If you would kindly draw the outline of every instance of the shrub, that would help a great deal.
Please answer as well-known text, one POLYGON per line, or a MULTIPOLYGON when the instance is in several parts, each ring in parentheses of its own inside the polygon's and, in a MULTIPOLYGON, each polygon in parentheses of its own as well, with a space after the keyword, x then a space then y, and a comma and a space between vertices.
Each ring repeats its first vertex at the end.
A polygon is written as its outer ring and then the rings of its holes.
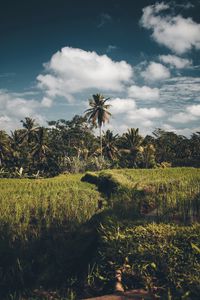
POLYGON ((156 293, 163 299, 167 299, 169 293, 173 299, 199 299, 200 287, 200 238, 199 234, 200 228, 200 224, 189 227, 173 225, 159 224, 151 224, 140 226, 131 225, 126 223, 116 223, 116 221, 109 220, 100 227, 100 243, 98 255, 95 259, 100 277, 103 278, 104 286, 106 286, 109 279, 113 278, 116 269, 121 269, 123 273, 123 284, 126 289, 139 288, 146 288, 152 293, 156 293))

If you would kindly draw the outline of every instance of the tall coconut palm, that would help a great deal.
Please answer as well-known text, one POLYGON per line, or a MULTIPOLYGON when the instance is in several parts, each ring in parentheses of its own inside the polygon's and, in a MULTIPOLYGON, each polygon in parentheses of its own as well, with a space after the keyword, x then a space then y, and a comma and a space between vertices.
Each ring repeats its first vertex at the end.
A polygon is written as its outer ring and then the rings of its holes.
POLYGON ((105 103, 110 99, 108 98, 104 99, 106 98, 102 95, 100 94, 95 94, 92 99, 89 99, 89 106, 92 107, 88 109, 84 112, 86 113, 85 116, 87 117, 88 121, 95 125, 99 127, 100 139, 100 146, 101 158, 102 156, 102 125, 109 121, 109 116, 110 118, 111 114, 108 110, 110 107, 110 105, 105 103))

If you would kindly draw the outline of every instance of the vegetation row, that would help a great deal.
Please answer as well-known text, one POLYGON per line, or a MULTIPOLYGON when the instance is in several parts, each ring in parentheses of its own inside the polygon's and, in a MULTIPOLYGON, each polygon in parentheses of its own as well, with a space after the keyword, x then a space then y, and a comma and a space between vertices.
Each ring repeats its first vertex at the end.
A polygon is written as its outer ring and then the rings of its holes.
POLYGON ((22 121, 22 129, 17 129, 9 134, 0 129, 0 177, 15 177, 22 178, 27 177, 31 178, 50 177, 66 172, 75 173, 89 171, 97 171, 102 169, 119 168, 151 168, 175 166, 187 166, 200 167, 200 133, 198 132, 192 134, 190 138, 160 129, 156 129, 152 135, 148 135, 144 137, 139 133, 139 129, 131 128, 124 133, 120 135, 109 130, 102 132, 103 125, 112 117, 109 111, 110 106, 105 98, 101 94, 96 94, 89 102, 90 107, 83 116, 74 116, 72 120, 68 120, 48 121, 48 127, 43 127, 36 124, 35 120, 29 117, 22 121), (99 128, 99 135, 97 135, 97 128, 99 128))

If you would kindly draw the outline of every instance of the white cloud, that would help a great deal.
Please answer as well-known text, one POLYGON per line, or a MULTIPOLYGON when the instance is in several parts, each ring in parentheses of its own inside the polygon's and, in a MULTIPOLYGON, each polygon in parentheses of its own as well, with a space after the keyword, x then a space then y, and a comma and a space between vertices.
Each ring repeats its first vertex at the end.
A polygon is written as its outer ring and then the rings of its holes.
POLYGON ((174 55, 160 55, 159 58, 162 62, 168 64, 173 67, 176 67, 178 69, 186 68, 190 66, 191 66, 192 62, 191 60, 182 58, 174 55))
POLYGON ((196 23, 190 18, 185 18, 180 15, 175 16, 168 14, 163 15, 159 14, 159 13, 170 9, 170 5, 166 4, 162 2, 163 3, 157 3, 153 5, 148 6, 143 9, 143 14, 140 22, 143 27, 152 30, 152 38, 160 44, 165 46, 178 54, 182 54, 192 49, 193 48, 200 49, 200 24, 196 23))
POLYGON ((136 105, 134 100, 132 99, 128 99, 117 98, 113 99, 108 102, 111 106, 110 110, 113 115, 127 113, 129 111, 135 110, 136 109, 136 105))
POLYGON ((141 72, 141 74, 147 82, 148 81, 157 81, 166 79, 170 77, 170 71, 163 65, 159 63, 154 62, 150 62, 148 66, 145 71, 141 72))
POLYGON ((174 1, 170 2, 176 7, 183 9, 189 9, 194 7, 194 4, 190 3, 191 2, 183 3, 178 3, 174 1))
POLYGON ((11 119, 11 118, 6 115, 2 115, 1 117, 0 115, 0 130, 5 130, 9 132, 10 131, 14 129, 18 125, 16 119, 15 121, 11 119))
POLYGON ((143 100, 155 100, 159 99, 159 89, 157 88, 151 88, 147 86, 142 86, 142 87, 134 85, 133 85, 128 88, 128 95, 129 97, 133 97, 134 99, 143 100))
POLYGON ((192 114, 184 113, 186 112, 181 112, 179 113, 178 113, 169 118, 169 121, 176 123, 184 123, 182 124, 186 123, 196 120, 196 119, 192 114))
POLYGON ((191 105, 186 107, 185 112, 180 112, 174 115, 170 118, 169 117, 169 121, 177 123, 187 123, 193 121, 198 120, 200 116, 200 104, 196 104, 198 105, 191 105))
POLYGON ((37 78, 39 82, 39 87, 46 91, 47 95, 54 97, 55 96, 62 96, 68 98, 74 94, 89 89, 93 89, 111 91, 123 91, 125 83, 129 83, 133 75, 133 70, 131 66, 124 61, 116 62, 112 60, 106 55, 99 55, 95 52, 85 51, 81 49, 77 49, 68 47, 65 47, 53 55, 50 61, 45 66, 46 74, 44 75, 40 74, 37 78))
POLYGON ((44 96, 41 102, 41 105, 44 107, 51 107, 53 103, 52 99, 45 97, 44 96))
POLYGON ((134 111, 129 111, 127 115, 129 122, 130 123, 139 124, 136 126, 141 127, 148 127, 152 126, 153 128, 154 121, 153 123, 154 119, 155 119, 163 117, 165 114, 166 113, 162 109, 151 107, 153 108, 139 108, 134 111))
POLYGON ((44 117, 41 114, 41 110, 43 107, 47 107, 43 101, 42 102, 32 99, 29 100, 24 98, 15 96, 15 93, 10 93, 6 91, 2 90, 0 90, 0 127, 8 131, 21 127, 19 121, 24 118, 27 117, 31 117, 33 118, 42 125, 46 125, 44 117))
POLYGON ((200 127, 194 127, 190 128, 186 127, 177 129, 172 126, 168 124, 163 124, 162 129, 166 130, 167 131, 174 132, 179 135, 188 136, 188 137, 192 135, 193 133, 198 132, 200 131, 200 127))
POLYGON ((187 109, 188 113, 189 113, 194 116, 196 117, 200 117, 200 104, 196 105, 192 105, 187 107, 187 109))
POLYGON ((142 128, 153 127, 155 119, 159 119, 165 115, 165 113, 162 109, 153 107, 149 108, 143 107, 145 108, 138 108, 134 100, 132 99, 128 99, 117 98, 110 100, 108 103, 112 105, 110 109, 111 112, 115 121, 115 124, 118 124, 119 128, 124 122, 126 125, 126 127, 138 127, 142 128))
POLYGON ((200 100, 200 77, 185 77, 181 76, 183 77, 174 77, 167 80, 165 82, 160 89, 160 100, 163 105, 166 102, 174 107, 178 106, 180 108, 188 104, 189 101, 194 101, 196 102, 200 100))

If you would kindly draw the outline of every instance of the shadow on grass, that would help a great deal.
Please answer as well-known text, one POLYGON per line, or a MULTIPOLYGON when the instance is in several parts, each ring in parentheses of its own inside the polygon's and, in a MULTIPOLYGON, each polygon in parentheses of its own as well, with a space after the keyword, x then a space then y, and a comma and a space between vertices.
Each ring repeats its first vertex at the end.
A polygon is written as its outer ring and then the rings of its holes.
POLYGON ((63 289, 68 287, 69 278, 76 278, 75 287, 76 290, 81 290, 85 277, 87 274, 88 265, 94 254, 97 248, 97 238, 96 229, 90 226, 86 223, 70 231, 64 226, 59 226, 53 225, 47 228, 41 228, 40 232, 35 235, 37 228, 31 227, 27 236, 21 237, 15 235, 12 228, 7 224, 1 224, 0 235, 0 299, 6 299, 11 294, 19 294, 27 290, 32 290, 41 287, 45 289, 63 289))

